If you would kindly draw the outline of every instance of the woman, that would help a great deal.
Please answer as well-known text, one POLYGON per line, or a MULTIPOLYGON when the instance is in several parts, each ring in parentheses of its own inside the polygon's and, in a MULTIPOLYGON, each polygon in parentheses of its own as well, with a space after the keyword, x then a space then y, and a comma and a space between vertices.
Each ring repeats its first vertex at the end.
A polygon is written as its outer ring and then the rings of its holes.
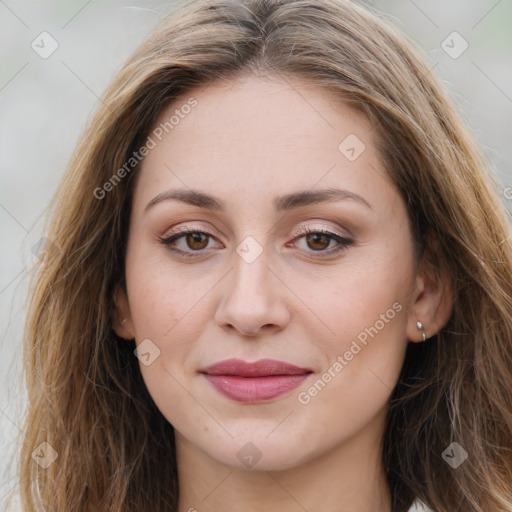
POLYGON ((118 73, 78 146, 57 194, 48 230, 49 245, 44 263, 35 276, 26 336, 28 411, 20 467, 23 510, 88 511, 350 510, 407 512, 418 499, 435 511, 512 511, 512 257, 509 221, 493 189, 493 178, 481 153, 412 42, 370 12, 347 0, 202 1, 189 2, 164 20, 118 73))

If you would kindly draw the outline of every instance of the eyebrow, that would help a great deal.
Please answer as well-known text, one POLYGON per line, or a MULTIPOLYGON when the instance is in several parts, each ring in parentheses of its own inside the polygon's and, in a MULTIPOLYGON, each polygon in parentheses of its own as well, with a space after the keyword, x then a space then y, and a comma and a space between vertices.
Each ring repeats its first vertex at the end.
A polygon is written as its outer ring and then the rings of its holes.
MULTIPOLYGON (((360 195, 345 189, 329 188, 329 189, 300 191, 276 197, 273 201, 274 208, 278 211, 289 211, 293 209, 309 205, 314 204, 344 200, 352 200, 361 204, 371 209, 374 209, 369 202, 360 195)), ((145 207, 144 213, 156 205, 164 201, 175 200, 194 206, 216 211, 225 211, 225 206, 222 200, 201 191, 190 189, 176 189, 162 192, 153 198, 145 207)))

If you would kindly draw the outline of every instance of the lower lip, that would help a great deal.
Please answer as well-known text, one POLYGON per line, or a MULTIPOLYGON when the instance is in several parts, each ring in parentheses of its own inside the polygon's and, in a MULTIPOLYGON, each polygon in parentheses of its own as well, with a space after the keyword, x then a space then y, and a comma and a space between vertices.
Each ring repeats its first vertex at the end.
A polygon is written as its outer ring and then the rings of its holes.
POLYGON ((254 403, 263 402, 277 397, 299 386, 310 374, 266 376, 267 377, 253 377, 249 378, 234 376, 221 376, 204 374, 207 379, 219 393, 236 401, 248 403, 254 403))

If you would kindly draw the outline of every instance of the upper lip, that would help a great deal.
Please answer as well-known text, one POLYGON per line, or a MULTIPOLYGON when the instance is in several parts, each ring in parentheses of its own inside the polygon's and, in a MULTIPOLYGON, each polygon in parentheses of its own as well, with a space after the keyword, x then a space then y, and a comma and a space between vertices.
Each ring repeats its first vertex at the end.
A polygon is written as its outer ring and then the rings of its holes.
POLYGON ((279 375, 298 375, 311 373, 311 370, 307 368, 302 368, 292 364, 277 360, 271 359, 263 359, 253 362, 248 362, 236 358, 232 358, 218 362, 200 370, 201 373, 205 373, 209 375, 216 375, 250 377, 257 377, 279 375))

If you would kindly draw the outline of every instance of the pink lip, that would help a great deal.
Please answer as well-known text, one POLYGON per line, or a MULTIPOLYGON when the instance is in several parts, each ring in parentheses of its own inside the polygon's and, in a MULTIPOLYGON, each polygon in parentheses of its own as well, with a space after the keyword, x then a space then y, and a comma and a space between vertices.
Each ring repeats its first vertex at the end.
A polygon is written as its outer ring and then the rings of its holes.
POLYGON ((302 368, 280 361, 269 359, 263 359, 251 363, 238 359, 228 359, 199 370, 218 392, 236 401, 248 403, 254 403, 266 401, 281 395, 295 388, 309 376, 312 371, 306 368, 302 368))

